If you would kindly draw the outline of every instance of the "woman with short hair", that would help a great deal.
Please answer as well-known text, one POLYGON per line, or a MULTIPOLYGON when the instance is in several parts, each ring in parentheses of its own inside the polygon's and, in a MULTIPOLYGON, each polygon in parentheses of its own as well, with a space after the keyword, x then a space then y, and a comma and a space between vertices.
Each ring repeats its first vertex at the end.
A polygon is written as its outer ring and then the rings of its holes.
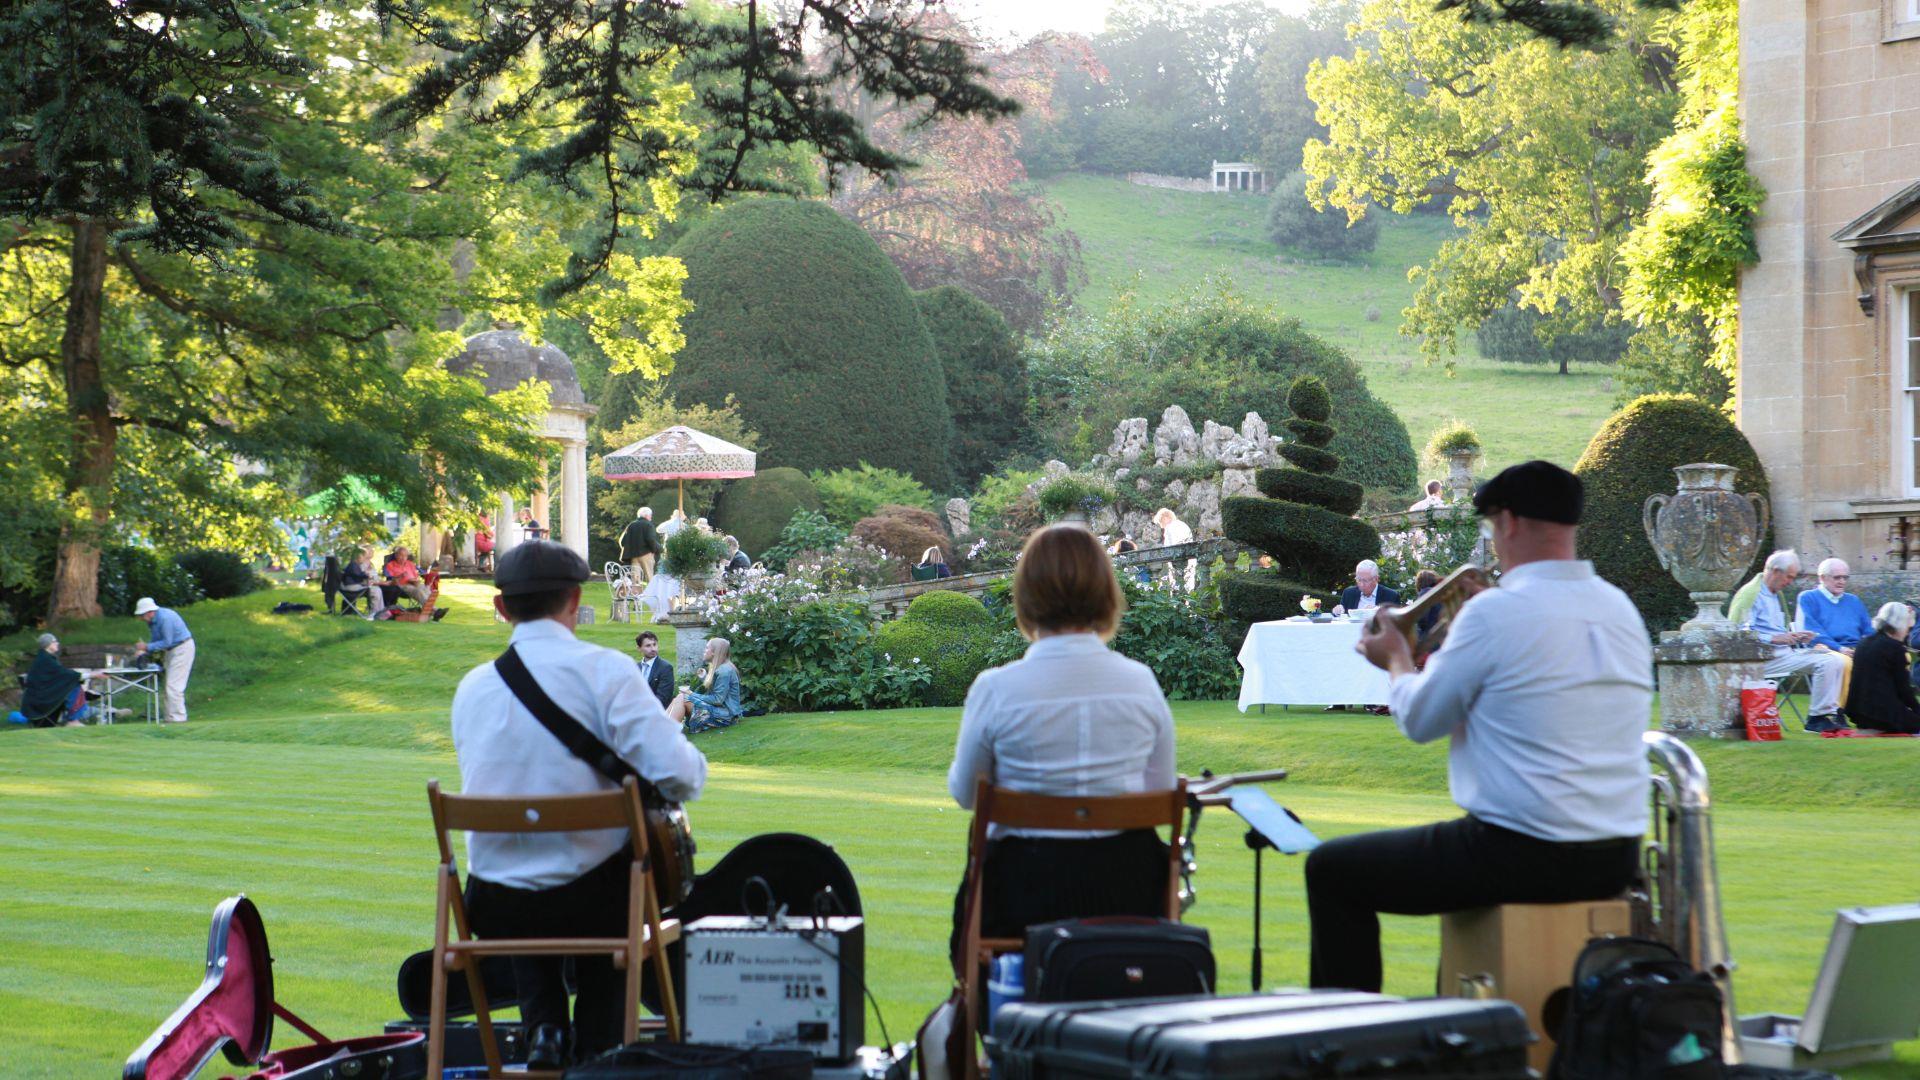
POLYGON ((715 637, 707 640, 703 656, 704 667, 698 674, 696 684, 684 694, 690 706, 690 715, 684 730, 689 734, 711 729, 730 726, 743 714, 741 680, 737 669, 730 659, 730 643, 727 639, 715 637))
MULTIPOLYGON (((1030 644, 1021 660, 980 673, 966 697, 949 784, 950 794, 962 808, 972 809, 978 780, 1015 791, 1056 796, 1109 796, 1171 790, 1176 784, 1173 719, 1152 670, 1109 649, 1126 605, 1112 562, 1093 533, 1072 525, 1054 525, 1036 532, 1026 543, 1012 578, 1015 621, 1030 644)), ((980 923, 985 937, 1019 937, 1026 927, 1059 919, 1108 915, 1165 915, 1167 848, 1151 828, 1117 833, 1003 831, 996 829, 988 835, 980 923)), ((966 883, 956 898, 952 952, 958 954, 966 883)))
POLYGON ((1861 640, 1855 649, 1851 685, 1844 709, 1855 726, 1863 730, 1920 735, 1920 704, 1909 676, 1905 640, 1915 621, 1914 611, 1904 603, 1890 602, 1880 608, 1872 621, 1873 633, 1861 640))
POLYGON ((36 726, 79 726, 91 718, 93 710, 88 703, 84 676, 80 672, 59 662, 60 644, 54 633, 42 633, 38 639, 38 650, 24 680, 20 708, 21 715, 36 726))

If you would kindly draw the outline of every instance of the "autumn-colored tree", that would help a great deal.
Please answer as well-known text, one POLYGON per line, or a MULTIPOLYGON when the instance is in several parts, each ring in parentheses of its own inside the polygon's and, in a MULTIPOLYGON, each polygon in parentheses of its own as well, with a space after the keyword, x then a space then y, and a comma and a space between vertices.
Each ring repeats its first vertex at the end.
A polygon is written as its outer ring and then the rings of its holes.
MULTIPOLYGON (((1052 204, 1027 185, 1027 172, 1020 158, 1022 125, 957 117, 922 126, 912 113, 852 87, 845 92, 877 143, 920 164, 896 177, 855 178, 843 185, 832 201, 837 210, 873 236, 913 288, 922 290, 948 284, 961 288, 997 309, 1017 332, 1037 330, 1052 303, 1072 293, 1084 280, 1078 238, 1059 224, 1052 204)), ((979 56, 989 69, 988 83, 996 92, 1020 103, 1025 118, 1042 121, 1050 112, 1054 69, 1085 51, 1084 39, 1045 36, 1006 52, 979 56)), ((943 19, 941 34, 964 34, 962 27, 943 19)))

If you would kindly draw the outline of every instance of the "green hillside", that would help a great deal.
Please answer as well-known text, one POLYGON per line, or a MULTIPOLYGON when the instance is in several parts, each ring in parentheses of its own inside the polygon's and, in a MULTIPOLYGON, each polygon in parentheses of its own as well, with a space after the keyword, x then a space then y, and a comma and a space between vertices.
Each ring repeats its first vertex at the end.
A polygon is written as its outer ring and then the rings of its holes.
POLYGON ((1085 311, 1102 312, 1128 291, 1143 301, 1169 300, 1215 275, 1249 298, 1267 302, 1348 351, 1363 366, 1372 389, 1406 421, 1417 450, 1443 420, 1456 416, 1475 426, 1487 449, 1490 470, 1538 456, 1571 466, 1611 409, 1615 388, 1606 366, 1580 364, 1566 377, 1550 366, 1497 363, 1481 359, 1469 332, 1451 376, 1441 365, 1425 365, 1413 340, 1399 335, 1400 311, 1410 303, 1415 288, 1407 279, 1407 268, 1425 262, 1454 229, 1445 218, 1383 215, 1380 243, 1364 264, 1323 263, 1277 247, 1263 238, 1267 199, 1143 188, 1109 176, 1073 175, 1047 182, 1043 190, 1060 206, 1060 221, 1079 236, 1089 281, 1075 301, 1085 311))

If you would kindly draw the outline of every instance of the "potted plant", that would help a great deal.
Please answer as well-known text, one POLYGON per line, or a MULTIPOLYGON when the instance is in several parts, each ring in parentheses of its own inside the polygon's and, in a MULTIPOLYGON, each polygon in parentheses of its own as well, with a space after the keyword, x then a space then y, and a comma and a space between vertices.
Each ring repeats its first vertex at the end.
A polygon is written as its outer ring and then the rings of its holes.
POLYGON ((1471 465, 1482 450, 1482 444, 1473 428, 1462 421, 1455 419, 1443 423, 1434 433, 1427 444, 1426 453, 1429 460, 1447 465, 1449 473, 1446 486, 1450 491, 1463 492, 1472 490, 1471 465))
POLYGON ((1051 522, 1091 525, 1091 516, 1115 502, 1116 494, 1110 486, 1100 479, 1070 474, 1056 479, 1042 488, 1038 494, 1039 506, 1051 522))
POLYGON ((686 527, 667 538, 664 545, 665 560, 663 571, 681 580, 684 597, 700 596, 707 590, 709 577, 714 567, 726 557, 725 543, 721 537, 694 527, 686 527))

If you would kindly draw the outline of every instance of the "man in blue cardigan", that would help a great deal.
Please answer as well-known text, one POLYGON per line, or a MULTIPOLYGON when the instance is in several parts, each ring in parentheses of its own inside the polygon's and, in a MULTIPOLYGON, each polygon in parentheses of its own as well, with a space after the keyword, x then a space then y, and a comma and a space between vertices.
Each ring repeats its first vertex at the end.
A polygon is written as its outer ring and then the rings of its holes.
POLYGON ((1850 578, 1850 566, 1840 558, 1828 558, 1819 564, 1817 572, 1821 587, 1801 592, 1796 603, 1801 628, 1814 634, 1813 644, 1841 654, 1845 659, 1840 696, 1842 704, 1847 700, 1855 647, 1874 632, 1869 614, 1862 600, 1846 591, 1850 578))

